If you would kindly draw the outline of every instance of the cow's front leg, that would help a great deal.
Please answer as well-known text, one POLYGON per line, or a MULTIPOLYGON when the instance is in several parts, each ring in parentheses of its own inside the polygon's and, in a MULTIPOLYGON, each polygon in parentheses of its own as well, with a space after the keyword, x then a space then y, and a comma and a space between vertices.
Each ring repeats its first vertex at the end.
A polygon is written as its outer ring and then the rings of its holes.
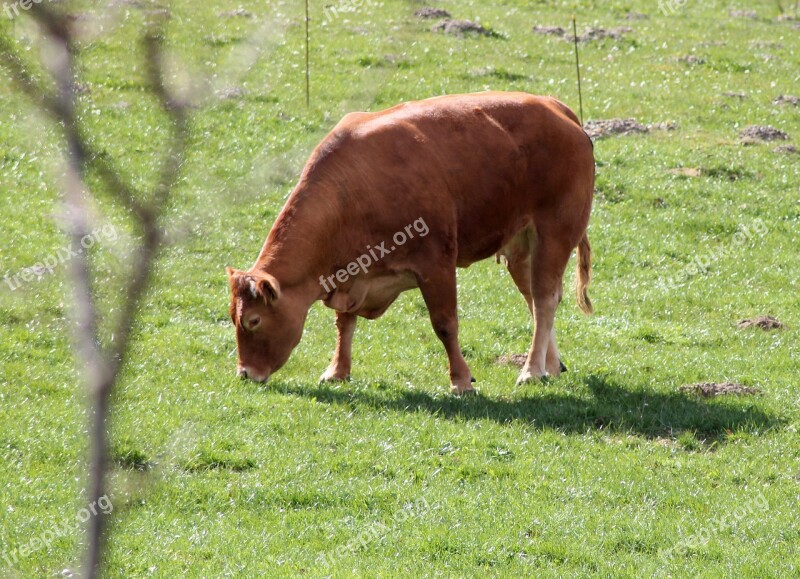
POLYGON ((352 342, 357 320, 357 315, 349 313, 336 312, 337 343, 335 352, 328 368, 321 377, 321 381, 343 381, 349 378, 351 370, 352 358, 352 342))
POLYGON ((472 376, 469 368, 461 352, 458 337, 457 296, 456 274, 454 267, 433 274, 424 278, 420 276, 418 283, 429 312, 434 331, 444 345, 449 361, 451 392, 456 395, 470 394, 475 392, 472 383, 472 376))

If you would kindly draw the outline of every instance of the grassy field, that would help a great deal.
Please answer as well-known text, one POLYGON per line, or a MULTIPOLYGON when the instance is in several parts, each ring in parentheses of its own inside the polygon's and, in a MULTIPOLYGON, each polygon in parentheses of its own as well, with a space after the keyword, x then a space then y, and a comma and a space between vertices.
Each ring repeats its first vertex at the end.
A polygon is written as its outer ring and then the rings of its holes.
MULTIPOLYGON (((800 33, 795 20, 779 20, 779 2, 749 1, 756 18, 730 15, 739 5, 721 1, 649 2, 441 1, 454 18, 473 19, 497 33, 492 37, 456 37, 430 31, 436 22, 414 18, 420 2, 331 0, 335 13, 312 0, 312 106, 305 107, 302 2, 180 2, 173 3, 168 39, 179 62, 176 79, 209 77, 216 100, 196 112, 190 156, 164 226, 171 237, 137 328, 134 351, 114 400, 109 577, 184 576, 796 577, 800 571, 800 384, 800 296, 800 155, 774 148, 800 141, 800 108, 772 100, 800 92, 800 33), (583 42, 585 120, 633 117, 643 124, 675 123, 678 128, 597 141, 597 194, 590 230, 594 252, 593 317, 582 316, 568 292, 557 318, 560 351, 570 372, 545 384, 514 386, 518 368, 496 362, 500 356, 527 351, 532 327, 526 307, 505 269, 489 260, 459 273, 462 348, 478 381, 480 396, 457 400, 449 395, 446 359, 418 292, 405 293, 381 320, 358 324, 352 382, 340 385, 317 384, 334 347, 333 312, 317 304, 310 313, 303 341, 286 367, 265 386, 235 379, 235 337, 227 313, 226 265, 249 268, 311 149, 347 110, 378 110, 400 101, 489 88, 551 94, 578 108, 572 44, 530 31, 534 25, 568 26, 575 13, 580 27, 631 27, 621 38, 583 42), (760 389, 760 395, 708 399, 678 390, 682 384, 729 381, 760 389), (789 134, 790 141, 744 145, 738 135, 747 125, 770 125, 789 134), (738 320, 763 314, 777 316, 786 330, 737 329, 738 320)), ((69 293, 63 264, 28 282, 12 277, 66 248, 58 223, 59 132, 12 91, 4 75, 0 84, 0 210, 3 217, 0 310, 0 577, 55 576, 75 566, 80 553, 86 442, 85 400, 70 348, 69 293), (56 526, 64 532, 46 544, 31 542, 56 526)), ((138 184, 148 184, 166 134, 157 106, 146 94, 136 38, 151 6, 123 2, 99 34, 96 4, 62 2, 88 30, 81 48, 81 116, 97 134, 97 143, 138 184)), ((112 316, 116 280, 133 233, 122 209, 101 195, 95 256, 104 312, 112 316)), ((32 62, 39 53, 34 31, 23 14, 12 21, 0 10, 0 34, 11 35, 32 62)))

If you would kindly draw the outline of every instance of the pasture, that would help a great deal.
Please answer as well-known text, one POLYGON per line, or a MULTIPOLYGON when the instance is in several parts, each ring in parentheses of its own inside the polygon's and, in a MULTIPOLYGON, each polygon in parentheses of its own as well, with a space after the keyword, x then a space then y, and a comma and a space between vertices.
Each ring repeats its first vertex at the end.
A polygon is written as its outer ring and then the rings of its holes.
MULTIPOLYGON (((800 107, 789 97, 800 93, 800 30, 793 3, 753 0, 745 10, 731 2, 557 1, 444 1, 433 4, 457 18, 478 21, 492 34, 459 36, 431 30, 441 19, 419 19, 413 12, 428 4, 396 0, 311 2, 311 107, 305 107, 304 22, 302 2, 178 2, 171 3, 168 45, 177 58, 176 79, 207 78, 214 98, 194 112, 190 155, 163 226, 169 238, 138 322, 131 355, 113 400, 111 502, 114 508, 107 574, 112 577, 245 576, 643 577, 793 577, 800 573, 800 384, 800 296, 800 135, 800 107), (359 321, 354 344, 353 379, 345 384, 318 384, 334 348, 333 312, 317 303, 310 312, 302 342, 284 368, 263 385, 238 379, 225 266, 250 267, 312 148, 347 111, 383 109, 401 101, 488 89, 550 94, 579 110, 573 48, 562 36, 532 31, 534 26, 570 27, 575 13, 579 29, 622 29, 602 39, 596 30, 581 45, 585 121, 634 118, 645 130, 596 140, 597 186, 589 234, 593 246, 592 317, 582 316, 569 289, 575 271, 571 262, 555 326, 567 374, 544 383, 515 386, 518 368, 499 359, 528 351, 531 317, 505 268, 489 260, 459 272, 460 339, 480 394, 463 400, 449 395, 446 357, 418 291, 406 292, 377 322, 359 321), (758 392, 703 397, 680 386, 731 382, 758 392), (775 127, 787 140, 742 139, 741 132, 753 125, 775 127), (738 328, 738 321, 762 315, 776 316, 783 329, 738 328)), ((0 298, 0 577, 54 576, 74 567, 80 551, 86 451, 86 403, 71 348, 67 265, 22 276, 24 269, 63 253, 66 242, 58 224, 61 145, 57 130, 9 86, 4 71, 0 85, 0 199, 2 252, 0 298), (64 532, 45 544, 31 542, 56 526, 64 532)), ((137 36, 153 5, 116 1, 116 18, 80 46, 80 112, 103 150, 137 183, 149 183, 165 136, 161 115, 144 89, 137 36)), ((123 209, 100 196, 93 259, 103 273, 95 280, 106 315, 113 315, 115 280, 133 235, 123 209)), ((0 30, 35 60, 30 21, 0 12, 0 30)), ((108 3, 62 2, 88 30, 108 3)))

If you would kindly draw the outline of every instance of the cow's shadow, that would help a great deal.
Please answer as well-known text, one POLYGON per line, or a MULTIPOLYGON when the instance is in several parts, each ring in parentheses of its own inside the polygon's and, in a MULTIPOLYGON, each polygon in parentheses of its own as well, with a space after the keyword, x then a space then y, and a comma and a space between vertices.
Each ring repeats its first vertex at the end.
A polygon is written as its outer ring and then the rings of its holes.
POLYGON ((540 429, 553 429, 567 433, 581 433, 598 430, 633 434, 649 438, 672 436, 684 431, 693 431, 700 438, 710 441, 723 439, 727 433, 739 431, 761 432, 782 422, 779 418, 760 409, 753 400, 740 399, 736 402, 704 399, 692 394, 680 392, 664 393, 641 387, 624 387, 605 376, 589 375, 582 380, 593 396, 566 390, 562 393, 544 392, 531 385, 529 394, 522 398, 508 399, 486 393, 464 398, 456 398, 448 395, 434 396, 424 391, 393 388, 358 388, 348 384, 335 385, 321 384, 309 387, 295 384, 277 383, 267 388, 311 398, 323 403, 406 412, 425 412, 447 419, 474 420, 493 420, 499 423, 523 422, 540 429))

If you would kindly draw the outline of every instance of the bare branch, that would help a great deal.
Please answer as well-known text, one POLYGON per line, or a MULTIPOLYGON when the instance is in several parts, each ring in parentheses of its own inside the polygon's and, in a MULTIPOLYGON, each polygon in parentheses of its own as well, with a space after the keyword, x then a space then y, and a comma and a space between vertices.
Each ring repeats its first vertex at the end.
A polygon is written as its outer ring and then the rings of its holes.
POLYGON ((7 36, 0 35, 0 53, 4 54, 0 65, 4 66, 10 74, 13 81, 17 86, 36 106, 49 114, 53 115, 56 107, 56 99, 35 77, 7 36))
MULTIPOLYGON (((70 261, 76 322, 74 333, 78 358, 82 364, 91 400, 88 497, 95 505, 105 494, 105 477, 108 464, 108 419, 111 394, 123 364, 135 318, 151 277, 153 265, 163 242, 158 221, 178 179, 185 155, 189 130, 189 107, 171 91, 166 80, 163 51, 163 21, 151 26, 144 38, 148 76, 152 92, 170 119, 171 135, 159 172, 157 184, 149 195, 142 194, 129 184, 113 163, 95 150, 76 114, 75 45, 67 17, 41 4, 35 4, 29 13, 40 26, 53 47, 49 57, 43 64, 55 83, 56 91, 52 95, 31 72, 9 39, 0 36, 0 52, 3 64, 20 90, 37 106, 52 117, 62 128, 65 140, 66 176, 62 185, 71 246, 76 257, 70 261), (141 244, 134 253, 119 317, 114 327, 114 342, 103 349, 98 330, 98 316, 87 253, 81 250, 81 241, 89 232, 89 198, 91 192, 85 181, 89 170, 95 170, 111 196, 123 203, 144 235, 141 244)), ((101 513, 88 520, 84 576, 92 578, 100 573, 104 545, 105 515, 101 513)))
POLYGON ((178 178, 184 159, 189 129, 188 122, 188 104, 179 100, 166 84, 162 40, 163 36, 159 32, 151 31, 144 38, 147 58, 148 73, 151 89, 165 111, 170 116, 172 132, 171 141, 163 160, 158 181, 150 200, 149 211, 140 221, 144 234, 143 244, 134 260, 134 270, 121 315, 117 323, 115 347, 111 350, 109 357, 116 369, 123 364, 127 342, 141 297, 149 278, 154 257, 163 240, 158 224, 158 217, 161 213, 178 178))
MULTIPOLYGON (((100 154, 83 134, 78 124, 74 122, 74 99, 65 100, 58 94, 53 94, 38 81, 9 39, 0 35, 0 54, 5 55, 0 64, 8 70, 15 85, 40 109, 59 122, 68 118, 72 121, 65 126, 65 135, 75 148, 88 167, 96 171, 108 190, 130 211, 140 220, 145 218, 146 208, 140 203, 141 195, 131 184, 127 182, 111 160, 100 154)), ((70 54, 74 49, 65 22, 55 23, 54 20, 67 21, 52 11, 47 11, 36 5, 30 14, 47 30, 57 30, 51 37, 61 49, 62 54, 70 54)), ((70 68, 69 78, 60 78, 63 84, 69 83, 70 93, 74 96, 75 92, 73 72, 70 68)), ((60 92, 66 87, 62 85, 59 89, 60 92)))

